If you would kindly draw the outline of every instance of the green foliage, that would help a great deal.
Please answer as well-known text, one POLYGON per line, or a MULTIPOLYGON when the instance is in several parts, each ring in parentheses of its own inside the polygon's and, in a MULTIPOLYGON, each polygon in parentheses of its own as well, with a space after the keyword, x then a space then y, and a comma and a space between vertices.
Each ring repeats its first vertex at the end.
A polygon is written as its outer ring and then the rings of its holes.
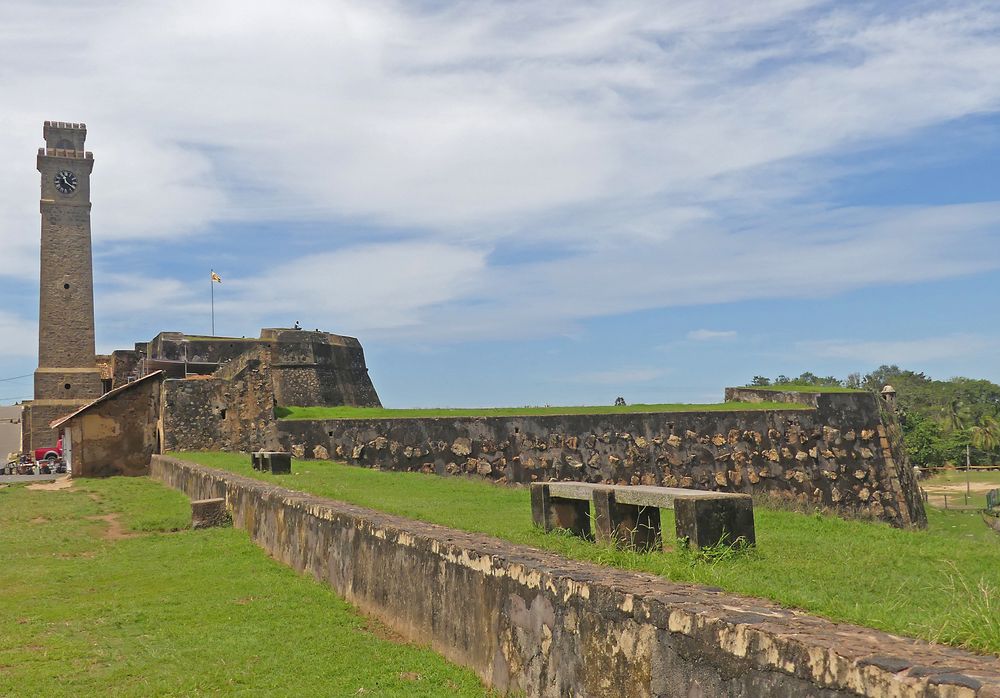
POLYGON ((274 414, 281 419, 298 420, 351 419, 389 419, 455 417, 483 417, 592 414, 626 414, 714 411, 802 409, 802 405, 774 402, 749 403, 735 402, 704 404, 636 404, 618 407, 614 406, 570 406, 503 408, 423 408, 403 409, 338 406, 334 407, 277 407, 274 414))
POLYGON ((779 392, 825 393, 850 393, 863 392, 856 389, 848 388, 841 386, 834 386, 814 384, 790 383, 775 383, 765 386, 747 386, 750 387, 755 387, 760 390, 779 392))
POLYGON ((941 447, 944 431, 940 423, 930 418, 915 413, 907 419, 904 435, 907 451, 912 462, 924 467, 939 467, 945 465, 946 453, 941 447))
POLYGON ((888 384, 897 391, 897 408, 912 463, 922 467, 935 467, 947 464, 965 464, 966 446, 971 446, 971 461, 975 464, 1000 462, 1000 386, 986 380, 957 377, 946 380, 935 380, 921 373, 903 369, 896 365, 883 365, 863 376, 854 372, 842 381, 830 376, 821 378, 807 371, 795 379, 781 375, 772 380, 756 375, 750 385, 788 391, 835 390, 863 389, 878 394, 888 384))
POLYGON ((748 387, 769 388, 776 390, 799 392, 851 392, 860 389, 860 380, 857 374, 852 374, 844 381, 832 376, 821 377, 807 371, 794 378, 786 376, 782 374, 773 379, 761 375, 754 376, 748 387))
MULTIPOLYGON (((482 533, 582 560, 654 573, 674 580, 717 586, 732 592, 769 599, 834 619, 928 639, 936 638, 981 651, 1000 653, 1000 641, 989 627, 957 622, 965 605, 981 604, 980 590, 1000 588, 1000 538, 981 523, 978 513, 930 510, 927 531, 900 530, 879 524, 755 507, 757 547, 750 552, 712 549, 702 555, 678 545, 670 552, 641 552, 596 545, 571 536, 544 534, 532 524, 528 488, 501 487, 479 479, 378 471, 324 461, 294 461, 293 475, 275 476, 252 471, 245 455, 217 453, 176 454, 180 457, 350 503, 453 528, 482 533), (945 638, 939 630, 951 628, 945 638)), ((673 512, 663 511, 662 527, 668 534, 673 531, 673 512)))
POLYGON ((22 486, 0 487, 0 696, 193 696, 202 695, 405 696, 487 695, 472 671, 455 667, 430 650, 387 640, 376 622, 367 621, 326 587, 268 558, 243 532, 232 528, 190 531, 190 508, 187 498, 145 478, 116 478, 105 480, 76 480, 71 490, 31 491, 22 486), (109 515, 115 515, 131 537, 108 539, 109 515))

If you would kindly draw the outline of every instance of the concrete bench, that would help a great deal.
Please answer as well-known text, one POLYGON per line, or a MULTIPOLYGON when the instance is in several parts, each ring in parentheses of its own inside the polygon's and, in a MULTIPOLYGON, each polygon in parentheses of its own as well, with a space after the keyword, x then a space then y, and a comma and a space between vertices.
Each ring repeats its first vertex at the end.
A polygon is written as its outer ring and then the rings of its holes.
POLYGON ((660 509, 673 509, 675 513, 675 530, 677 539, 686 539, 692 547, 700 548, 720 544, 734 544, 741 538, 749 545, 755 545, 755 534, 752 499, 750 495, 652 486, 620 486, 572 482, 531 483, 532 513, 534 522, 547 532, 559 527, 588 539, 594 539, 591 531, 590 502, 594 504, 596 540, 648 550, 662 547, 660 509))
POLYGON ((285 452, 275 452, 260 451, 251 453, 251 465, 254 470, 269 472, 273 474, 286 474, 291 473, 291 453, 285 452))

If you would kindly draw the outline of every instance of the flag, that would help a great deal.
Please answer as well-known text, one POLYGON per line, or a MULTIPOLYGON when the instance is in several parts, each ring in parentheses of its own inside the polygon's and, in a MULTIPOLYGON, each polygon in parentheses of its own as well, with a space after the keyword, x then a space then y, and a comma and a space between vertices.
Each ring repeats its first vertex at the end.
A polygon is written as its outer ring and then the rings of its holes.
POLYGON ((213 271, 211 273, 211 279, 213 282, 222 283, 222 280, 220 276, 213 271))

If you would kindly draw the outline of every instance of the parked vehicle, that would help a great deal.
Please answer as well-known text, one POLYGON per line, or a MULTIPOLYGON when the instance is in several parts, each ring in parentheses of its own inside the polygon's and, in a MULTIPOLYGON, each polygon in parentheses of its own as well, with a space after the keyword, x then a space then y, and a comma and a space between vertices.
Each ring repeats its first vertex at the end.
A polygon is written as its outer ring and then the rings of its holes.
POLYGON ((16 465, 15 474, 24 475, 28 475, 35 474, 35 463, 28 454, 23 454, 16 465))
POLYGON ((57 442, 55 447, 46 447, 36 448, 34 451, 34 459, 40 462, 46 460, 53 461, 63 457, 63 441, 61 437, 57 442))
POLYGON ((55 464, 54 468, 54 472, 58 474, 63 474, 68 472, 67 464, 64 458, 60 458, 55 464))

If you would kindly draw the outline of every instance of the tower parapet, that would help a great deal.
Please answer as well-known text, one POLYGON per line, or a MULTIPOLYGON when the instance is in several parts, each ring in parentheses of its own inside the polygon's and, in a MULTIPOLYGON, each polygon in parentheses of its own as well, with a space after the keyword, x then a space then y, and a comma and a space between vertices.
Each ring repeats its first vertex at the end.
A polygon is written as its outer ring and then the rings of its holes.
POLYGON ((46 148, 72 150, 83 152, 87 131, 86 125, 82 123, 55 121, 44 121, 43 136, 46 143, 46 148))

